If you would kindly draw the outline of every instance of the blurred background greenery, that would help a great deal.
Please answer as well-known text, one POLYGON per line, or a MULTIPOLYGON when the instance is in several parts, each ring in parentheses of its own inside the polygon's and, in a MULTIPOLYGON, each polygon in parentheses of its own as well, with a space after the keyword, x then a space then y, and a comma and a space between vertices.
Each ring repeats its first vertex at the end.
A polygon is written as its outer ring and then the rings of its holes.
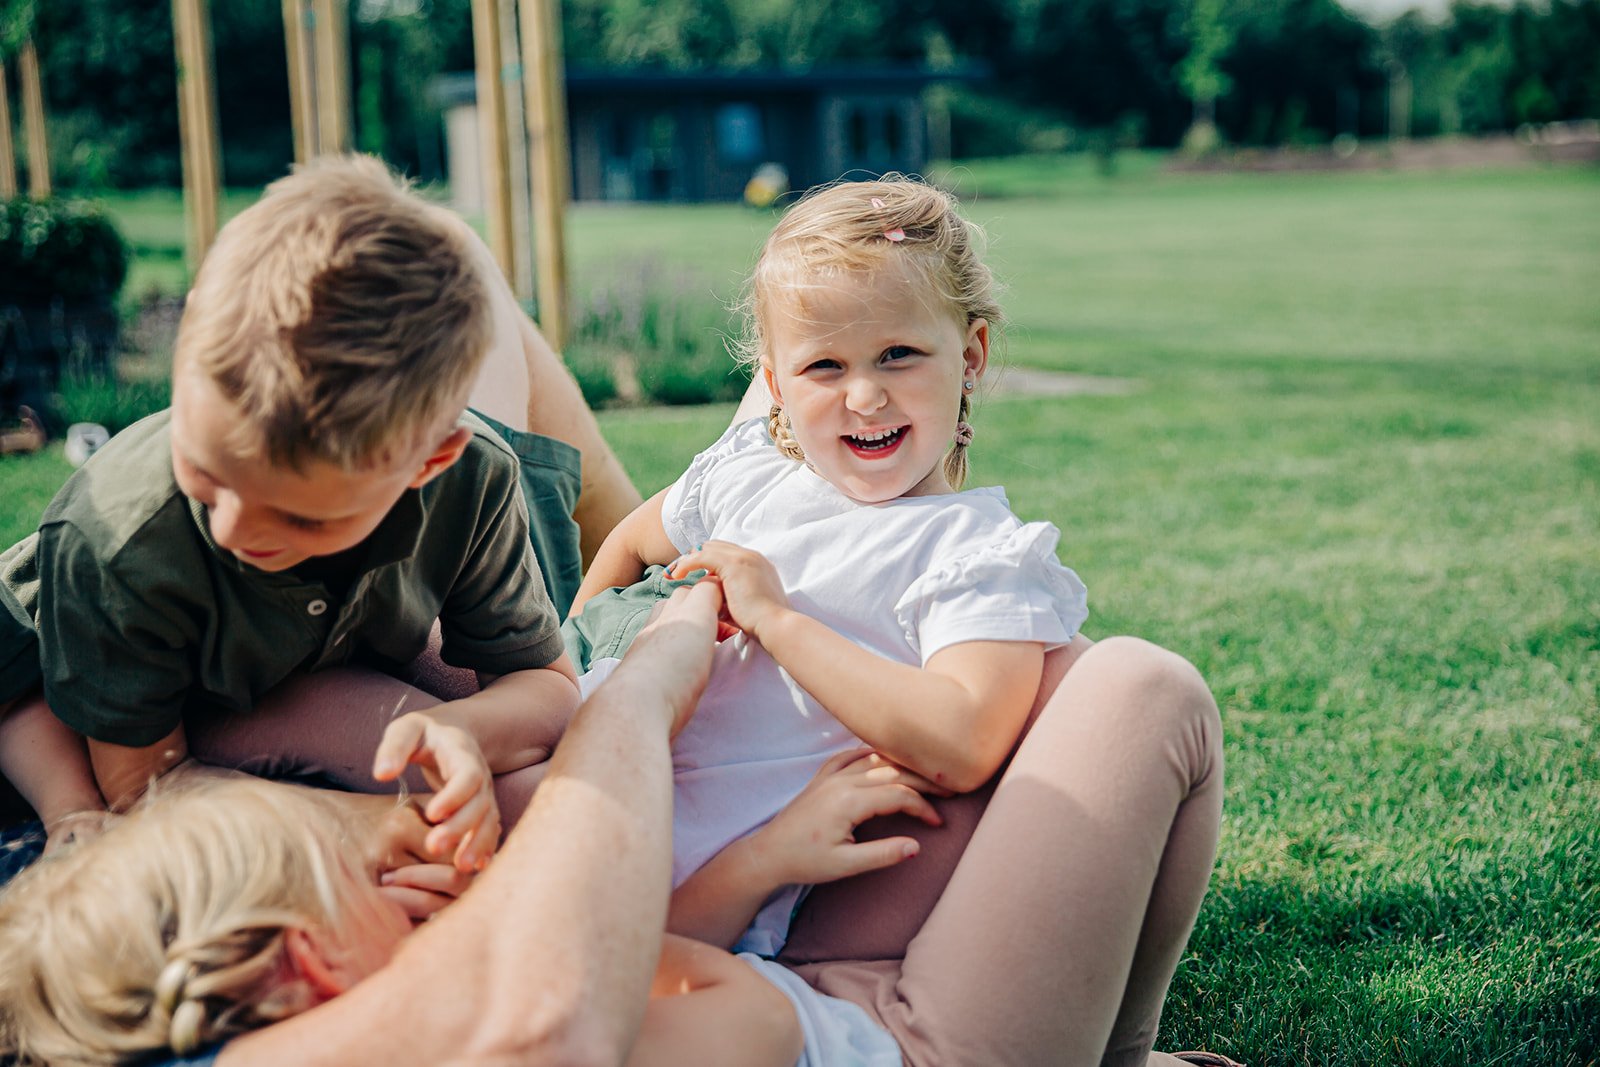
MULTIPOLYGON (((982 83, 941 90, 951 118, 951 154, 958 158, 1116 146, 1175 147, 1198 118, 1213 117, 1222 141, 1246 146, 1325 143, 1340 135, 1366 139, 1391 133, 1394 90, 1402 79, 1408 96, 1406 129, 1414 136, 1511 130, 1522 124, 1600 117, 1600 0, 1462 0, 1386 16, 1359 16, 1333 0, 898 0, 820 0, 796 5, 763 0, 569 0, 561 5, 566 59, 571 66, 671 70, 804 69, 867 63, 945 67, 974 62, 990 72, 982 83)), ((171 10, 165 5, 109 0, 0 0, 0 43, 32 28, 44 71, 56 181, 69 191, 178 185, 179 158, 171 10)), ((438 74, 472 69, 471 0, 355 0, 350 28, 357 145, 428 181, 444 175, 443 130, 430 87, 438 74)), ((232 0, 211 5, 225 174, 230 185, 258 186, 283 172, 291 152, 281 4, 274 0, 232 0)))

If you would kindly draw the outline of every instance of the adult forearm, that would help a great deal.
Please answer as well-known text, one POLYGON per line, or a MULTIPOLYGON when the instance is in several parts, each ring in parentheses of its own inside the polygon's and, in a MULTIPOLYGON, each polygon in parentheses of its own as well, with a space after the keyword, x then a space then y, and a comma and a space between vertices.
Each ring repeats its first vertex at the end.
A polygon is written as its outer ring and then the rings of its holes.
POLYGON ((224 1067, 265 1067, 289 1062, 317 1067, 369 1062, 391 1065, 615 1064, 621 1062, 637 1032, 660 943, 670 876, 672 789, 668 734, 691 710, 708 673, 717 595, 710 587, 680 599, 695 612, 670 615, 642 634, 618 672, 578 712, 532 805, 491 865, 459 902, 420 929, 388 966, 333 1002, 227 1046, 218 1062, 224 1067))

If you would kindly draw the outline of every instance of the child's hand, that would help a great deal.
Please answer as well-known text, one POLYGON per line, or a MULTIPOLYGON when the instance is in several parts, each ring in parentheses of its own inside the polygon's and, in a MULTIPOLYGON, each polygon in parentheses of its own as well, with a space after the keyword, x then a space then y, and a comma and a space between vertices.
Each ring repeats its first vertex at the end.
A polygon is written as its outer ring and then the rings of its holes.
POLYGON ((761 553, 727 542, 711 540, 682 556, 667 569, 668 578, 682 578, 699 569, 704 569, 721 584, 724 600, 724 613, 738 628, 758 640, 762 625, 772 616, 789 608, 788 599, 776 570, 761 553))
POLYGON ((901 836, 856 843, 855 828, 870 818, 897 813, 909 814, 934 827, 943 821, 923 794, 950 796, 950 792, 864 748, 833 755, 820 769, 802 793, 749 839, 754 860, 768 866, 775 884, 817 884, 891 866, 917 854, 920 847, 914 838, 901 836))
POLYGON ((434 793, 422 813, 433 829, 428 832, 425 844, 430 858, 442 857, 454 850, 453 863, 459 871, 482 871, 497 847, 500 833, 500 818, 493 790, 493 776, 476 738, 463 729, 440 723, 424 712, 411 712, 392 722, 386 729, 375 756, 373 776, 382 782, 398 778, 408 763, 418 764, 434 793))
POLYGON ((460 896, 471 883, 473 873, 458 870, 451 865, 432 862, 426 841, 433 827, 424 819, 420 802, 413 800, 397 805, 385 814, 377 825, 368 852, 380 892, 396 901, 414 922, 424 921, 460 896))

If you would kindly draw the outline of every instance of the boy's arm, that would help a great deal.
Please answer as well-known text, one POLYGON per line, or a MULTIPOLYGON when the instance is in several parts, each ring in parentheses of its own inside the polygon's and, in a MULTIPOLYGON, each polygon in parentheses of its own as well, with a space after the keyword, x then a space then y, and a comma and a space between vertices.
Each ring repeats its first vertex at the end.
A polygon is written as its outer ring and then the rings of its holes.
POLYGON ((680 554, 666 534, 663 522, 663 502, 668 489, 663 489, 636 508, 612 530, 599 549, 569 609, 569 615, 575 616, 590 598, 608 588, 630 585, 639 580, 648 565, 669 563, 680 554))
POLYGON ((164 738, 152 745, 141 747, 130 747, 88 739, 88 752, 95 780, 110 810, 121 812, 141 797, 151 783, 187 759, 188 751, 184 729, 181 724, 164 738))
POLYGON ((437 721, 464 729, 476 739, 492 772, 498 774, 526 767, 547 759, 565 730, 579 702, 576 671, 565 653, 545 668, 516 671, 497 676, 479 673, 480 691, 471 696, 437 705, 427 713, 437 721))
POLYGON ((90 765, 84 739, 55 717, 40 696, 20 698, 9 710, 0 706, 0 775, 13 784, 40 818, 52 840, 71 815, 106 810, 90 765))

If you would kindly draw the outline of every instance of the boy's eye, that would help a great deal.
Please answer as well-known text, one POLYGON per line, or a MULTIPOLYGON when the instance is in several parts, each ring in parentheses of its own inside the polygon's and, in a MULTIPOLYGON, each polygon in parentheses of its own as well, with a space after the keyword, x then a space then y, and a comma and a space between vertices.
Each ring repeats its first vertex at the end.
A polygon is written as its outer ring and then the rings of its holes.
POLYGON ((317 531, 323 529, 326 525, 325 521, 286 514, 283 521, 288 525, 296 529, 304 531, 317 531))

